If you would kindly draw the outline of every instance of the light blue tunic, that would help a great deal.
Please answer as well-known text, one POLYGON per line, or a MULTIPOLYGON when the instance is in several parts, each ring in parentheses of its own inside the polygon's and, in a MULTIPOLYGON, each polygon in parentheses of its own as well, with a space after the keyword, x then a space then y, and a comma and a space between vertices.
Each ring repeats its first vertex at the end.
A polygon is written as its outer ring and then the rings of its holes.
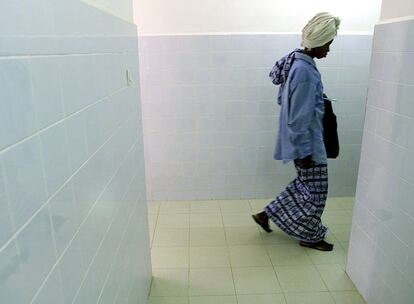
POLYGON ((323 92, 323 87, 320 74, 316 67, 315 61, 309 56, 305 54, 297 52, 294 60, 288 74, 286 82, 279 87, 278 100, 281 106, 279 125, 279 132, 274 155, 274 159, 281 160, 285 163, 295 159, 302 159, 311 154, 313 161, 322 164, 327 164, 327 157, 323 139, 323 131, 322 120, 324 111, 323 92))

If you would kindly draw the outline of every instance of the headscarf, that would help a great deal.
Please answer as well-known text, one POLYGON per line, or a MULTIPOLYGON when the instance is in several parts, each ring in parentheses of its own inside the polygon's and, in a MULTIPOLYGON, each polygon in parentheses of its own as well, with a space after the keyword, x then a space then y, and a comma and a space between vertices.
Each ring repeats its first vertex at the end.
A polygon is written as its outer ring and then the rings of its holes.
POLYGON ((284 84, 286 82, 289 72, 290 69, 295 58, 295 53, 298 52, 303 52, 303 50, 299 49, 295 49, 295 50, 282 58, 276 62, 271 71, 269 75, 274 85, 284 84))
POLYGON ((302 30, 302 46, 308 49, 310 49, 322 46, 334 39, 337 34, 337 31, 341 22, 339 18, 332 15, 326 12, 322 12, 315 15, 302 30))

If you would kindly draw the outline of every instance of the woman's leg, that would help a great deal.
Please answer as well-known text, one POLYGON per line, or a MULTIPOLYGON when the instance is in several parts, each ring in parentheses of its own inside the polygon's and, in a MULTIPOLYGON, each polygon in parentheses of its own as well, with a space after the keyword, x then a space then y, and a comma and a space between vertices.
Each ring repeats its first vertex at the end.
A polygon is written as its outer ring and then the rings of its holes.
POLYGON ((296 163, 297 176, 275 200, 265 207, 264 211, 253 216, 256 222, 267 232, 271 232, 268 222, 269 218, 282 230, 291 236, 300 240, 302 245, 320 250, 332 250, 331 245, 326 245, 323 240, 327 230, 325 226, 322 225, 321 216, 324 209, 327 196, 328 185, 327 170, 327 165, 314 163, 311 168, 302 168, 296 163))

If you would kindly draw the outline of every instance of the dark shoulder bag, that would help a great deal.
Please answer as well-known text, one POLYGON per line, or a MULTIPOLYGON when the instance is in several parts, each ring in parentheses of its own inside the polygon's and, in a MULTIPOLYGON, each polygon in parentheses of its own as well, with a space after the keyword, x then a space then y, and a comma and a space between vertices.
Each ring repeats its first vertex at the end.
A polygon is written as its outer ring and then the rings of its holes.
POLYGON ((338 157, 340 148, 339 147, 339 142, 337 130, 337 122, 336 115, 334 114, 331 101, 327 98, 324 98, 324 107, 325 107, 323 119, 324 141, 325 146, 328 159, 329 157, 334 159, 338 157))

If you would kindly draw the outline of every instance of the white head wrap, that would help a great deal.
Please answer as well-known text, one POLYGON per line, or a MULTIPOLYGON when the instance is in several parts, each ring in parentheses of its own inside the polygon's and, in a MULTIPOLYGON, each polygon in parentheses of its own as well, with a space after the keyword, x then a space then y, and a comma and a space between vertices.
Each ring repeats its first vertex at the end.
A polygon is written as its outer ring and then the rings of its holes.
POLYGON ((315 15, 302 30, 302 46, 309 49, 322 46, 334 39, 337 34, 338 29, 340 24, 340 19, 331 15, 331 14, 324 12, 315 15))

